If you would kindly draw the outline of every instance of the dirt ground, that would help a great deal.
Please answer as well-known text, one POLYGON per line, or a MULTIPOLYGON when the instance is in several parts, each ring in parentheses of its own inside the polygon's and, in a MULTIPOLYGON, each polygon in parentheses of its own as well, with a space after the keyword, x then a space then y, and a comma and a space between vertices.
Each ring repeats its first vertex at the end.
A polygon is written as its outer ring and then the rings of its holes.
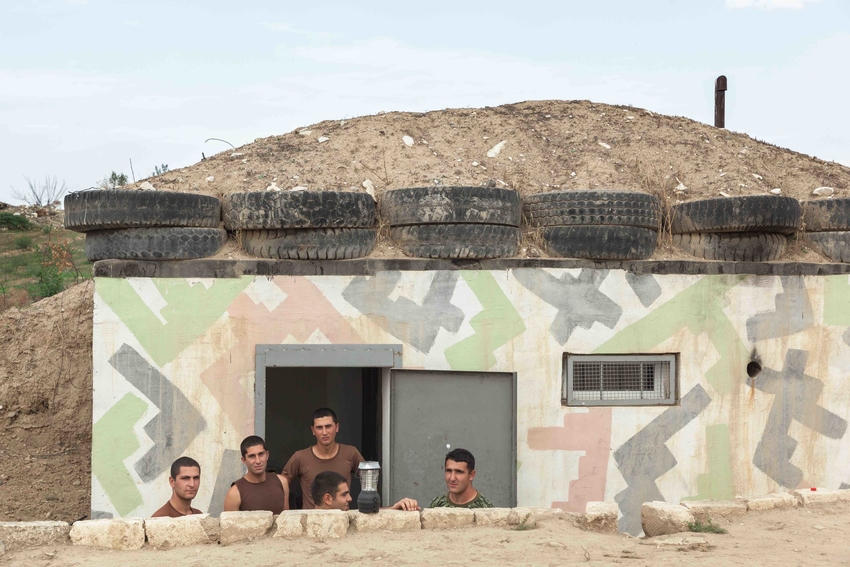
POLYGON ((0 559, 0 565, 64 566, 113 565, 157 566, 163 564, 210 567, 247 563, 255 567, 285 564, 304 565, 458 565, 480 564, 497 566, 582 564, 587 565, 670 566, 691 565, 756 566, 769 565, 810 566, 850 564, 850 505, 822 509, 796 509, 749 514, 730 524, 723 524, 729 534, 678 534, 647 539, 638 539, 620 534, 598 534, 579 530, 566 520, 549 520, 532 530, 516 531, 505 528, 469 528, 443 531, 429 530, 412 532, 351 534, 344 539, 322 541, 305 539, 287 540, 266 539, 224 547, 211 545, 162 551, 147 549, 129 552, 107 551, 64 545, 12 553, 0 559))

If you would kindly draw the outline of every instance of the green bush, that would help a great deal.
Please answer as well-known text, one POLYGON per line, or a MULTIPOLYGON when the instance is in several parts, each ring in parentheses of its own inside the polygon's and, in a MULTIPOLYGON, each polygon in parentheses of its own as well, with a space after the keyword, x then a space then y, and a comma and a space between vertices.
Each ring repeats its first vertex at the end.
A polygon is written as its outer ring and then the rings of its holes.
POLYGON ((33 238, 28 235, 22 235, 13 239, 13 244, 17 249, 22 250, 33 248, 34 244, 33 238))
POLYGON ((56 265, 49 265, 41 267, 37 273, 38 280, 36 284, 36 293, 43 298, 50 297, 64 291, 64 285, 62 276, 56 265))
POLYGON ((26 217, 7 212, 0 212, 0 228, 4 228, 8 230, 17 231, 27 231, 33 229, 35 225, 29 221, 26 217))

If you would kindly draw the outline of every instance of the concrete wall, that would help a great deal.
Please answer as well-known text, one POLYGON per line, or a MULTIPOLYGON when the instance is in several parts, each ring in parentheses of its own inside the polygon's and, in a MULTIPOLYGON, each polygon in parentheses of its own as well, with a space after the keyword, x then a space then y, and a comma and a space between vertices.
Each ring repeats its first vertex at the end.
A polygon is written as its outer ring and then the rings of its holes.
POLYGON ((850 482, 850 444, 844 440, 850 415, 850 282, 847 275, 813 276, 634 275, 620 270, 526 268, 500 271, 384 271, 372 276, 245 276, 235 279, 96 278, 94 342, 93 512, 99 515, 146 516, 168 499, 167 466, 180 454, 190 454, 204 465, 196 507, 216 512, 230 482, 242 474, 237 445, 253 426, 254 345, 260 343, 403 343, 405 368, 518 371, 518 505, 553 507, 582 512, 587 501, 617 501, 621 513, 620 530, 640 533, 640 506, 643 501, 724 498, 811 486, 838 488, 850 482), (680 356, 680 404, 672 407, 567 408, 561 405, 562 353, 678 352, 680 356), (749 384, 746 366, 756 358, 765 370, 749 384))

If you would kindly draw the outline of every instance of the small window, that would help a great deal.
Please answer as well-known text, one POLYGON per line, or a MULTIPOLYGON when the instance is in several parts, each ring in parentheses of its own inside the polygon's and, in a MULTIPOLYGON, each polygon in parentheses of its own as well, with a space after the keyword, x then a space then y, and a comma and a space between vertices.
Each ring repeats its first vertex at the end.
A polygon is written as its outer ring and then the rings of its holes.
POLYGON ((580 355, 564 354, 564 380, 563 401, 570 406, 631 405, 673 405, 676 400, 676 355, 671 354, 657 355, 580 355))

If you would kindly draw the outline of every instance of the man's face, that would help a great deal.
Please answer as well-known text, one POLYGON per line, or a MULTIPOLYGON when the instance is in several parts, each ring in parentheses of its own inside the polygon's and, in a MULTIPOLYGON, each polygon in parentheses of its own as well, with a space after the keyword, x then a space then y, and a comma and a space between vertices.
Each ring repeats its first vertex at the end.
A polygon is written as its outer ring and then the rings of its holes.
POLYGON ((469 471, 467 463, 454 461, 450 459, 445 462, 445 478, 447 487, 450 493, 456 494, 460 494, 466 491, 470 486, 475 476, 475 471, 469 471))
POLYGON ((332 499, 330 494, 325 494, 323 497, 323 503, 325 508, 347 511, 350 509, 350 503, 352 500, 349 487, 347 483, 343 482, 338 487, 338 491, 336 497, 332 499))
POLYGON ((335 423, 334 422, 332 417, 328 416, 314 419, 311 428, 312 433, 316 438, 318 443, 324 446, 328 446, 334 443, 335 437, 339 430, 339 424, 335 423))
POLYGON ((184 500, 191 501, 196 495, 199 488, 200 480, 200 471, 198 467, 190 467, 184 466, 180 468, 176 478, 169 477, 169 482, 175 494, 180 498, 184 500))
POLYGON ((269 457, 269 452, 261 445, 257 445, 248 448, 244 457, 242 457, 242 461, 253 474, 260 475, 266 471, 266 469, 269 457))

